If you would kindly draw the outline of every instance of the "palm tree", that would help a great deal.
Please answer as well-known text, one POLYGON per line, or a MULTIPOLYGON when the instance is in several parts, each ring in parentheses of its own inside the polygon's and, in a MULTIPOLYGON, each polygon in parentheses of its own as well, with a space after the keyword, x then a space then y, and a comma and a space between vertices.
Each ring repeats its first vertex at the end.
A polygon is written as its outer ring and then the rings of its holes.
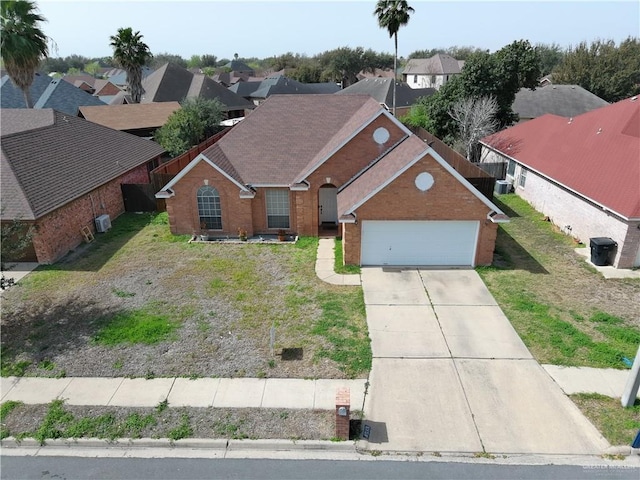
POLYGON ((397 34, 400 27, 408 24, 410 13, 414 12, 413 8, 409 6, 406 0, 378 0, 374 13, 377 17, 380 28, 386 28, 390 36, 394 38, 395 48, 394 63, 393 104, 392 109, 394 117, 396 114, 396 85, 398 46, 397 34))
POLYGON ((16 87, 22 90, 27 108, 33 108, 30 89, 36 72, 41 61, 48 56, 47 36, 39 29, 38 23, 47 20, 36 12, 37 8, 34 2, 24 0, 2 1, 1 3, 1 22, 0 47, 2 60, 9 76, 16 87))
POLYGON ((128 28, 119 28, 117 35, 110 37, 110 46, 114 49, 113 60, 122 68, 126 71, 130 94, 134 103, 140 103, 141 98, 144 91, 142 87, 142 67, 153 57, 148 47, 142 40, 142 36, 139 31, 134 33, 130 27, 128 28))

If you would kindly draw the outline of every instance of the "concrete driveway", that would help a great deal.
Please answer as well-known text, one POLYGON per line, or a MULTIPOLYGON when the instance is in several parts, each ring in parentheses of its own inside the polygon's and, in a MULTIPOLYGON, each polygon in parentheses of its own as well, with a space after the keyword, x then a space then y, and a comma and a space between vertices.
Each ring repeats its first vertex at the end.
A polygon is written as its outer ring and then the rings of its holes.
POLYGON ((369 440, 360 442, 360 447, 375 450, 407 452, 448 452, 465 453, 486 452, 504 454, 601 454, 609 444, 533 358, 477 274, 474 270, 429 270, 382 268, 363 268, 362 276, 367 318, 374 356, 369 391, 365 403, 365 424, 370 426, 369 440))

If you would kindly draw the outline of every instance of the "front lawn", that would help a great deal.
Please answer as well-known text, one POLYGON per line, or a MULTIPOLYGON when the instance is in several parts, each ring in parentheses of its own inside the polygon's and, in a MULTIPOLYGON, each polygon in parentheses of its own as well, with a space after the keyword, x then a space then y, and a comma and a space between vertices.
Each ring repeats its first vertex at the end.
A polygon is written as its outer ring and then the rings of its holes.
POLYGON ((635 356, 640 340, 640 318, 637 313, 640 302, 640 279, 605 279, 573 251, 578 246, 573 239, 564 235, 526 202, 514 194, 498 195, 495 203, 510 216, 512 222, 499 226, 494 267, 478 267, 478 272, 524 342, 539 362, 560 365, 624 369, 635 356))
POLYGON ((2 295, 2 375, 83 376, 127 376, 151 378, 155 376, 225 376, 317 378, 365 377, 372 363, 361 287, 331 286, 320 281, 314 271, 318 238, 301 238, 296 244, 212 243, 187 243, 188 237, 170 235, 166 214, 125 214, 114 221, 112 231, 98 235, 93 243, 84 245, 57 264, 40 268, 2 295))

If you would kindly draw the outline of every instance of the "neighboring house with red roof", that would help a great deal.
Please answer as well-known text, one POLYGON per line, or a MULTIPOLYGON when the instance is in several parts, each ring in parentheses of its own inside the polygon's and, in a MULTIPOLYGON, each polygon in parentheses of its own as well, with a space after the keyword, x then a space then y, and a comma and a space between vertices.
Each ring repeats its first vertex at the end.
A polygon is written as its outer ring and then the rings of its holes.
POLYGON ((425 142, 414 135, 369 95, 275 95, 270 97, 216 143, 201 153, 157 193, 155 197, 165 199, 171 230, 174 234, 197 234, 203 224, 209 236, 237 236, 240 228, 250 235, 275 234, 280 230, 303 236, 317 236, 331 228, 343 237, 344 263, 364 265, 459 265, 470 266, 491 264, 498 222, 508 220, 496 206, 479 192, 425 142))
POLYGON ((458 60, 446 54, 439 53, 427 59, 410 59, 407 63, 402 73, 402 80, 412 88, 434 88, 438 90, 454 76, 460 74, 464 65, 464 61, 458 60))
POLYGON ((130 185, 149 184, 149 170, 158 164, 165 150, 154 142, 121 132, 51 109, 1 109, 1 219, 3 223, 17 220, 35 228, 31 246, 25 250, 20 258, 2 259, 8 261, 19 260, 53 263, 83 242, 82 228, 87 227, 91 233, 96 231, 95 218, 106 215, 112 220, 125 211, 125 200, 123 196, 123 186, 130 185))
POLYGON ((513 182, 515 193, 525 199, 566 233, 589 245, 591 238, 606 237, 613 239, 617 244, 615 255, 610 258, 614 267, 629 268, 640 266, 640 99, 634 97, 570 118, 548 114, 504 130, 482 140, 484 161, 508 161, 507 179, 513 182))

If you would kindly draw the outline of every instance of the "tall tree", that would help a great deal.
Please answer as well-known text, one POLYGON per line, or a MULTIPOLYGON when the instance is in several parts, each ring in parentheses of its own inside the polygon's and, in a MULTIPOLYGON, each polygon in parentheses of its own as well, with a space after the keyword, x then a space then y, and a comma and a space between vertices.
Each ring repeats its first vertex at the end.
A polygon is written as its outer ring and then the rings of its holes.
POLYGON ((640 93, 640 38, 628 37, 617 46, 613 40, 596 40, 589 45, 585 42, 581 42, 575 48, 571 48, 566 52, 562 61, 553 71, 553 83, 564 84, 577 84, 589 91, 609 102, 615 102, 640 93))
POLYGON ((535 48, 538 52, 540 59, 540 69, 542 75, 549 75, 558 64, 562 62, 564 52, 560 46, 557 43, 547 44, 538 43, 535 48))
POLYGON ((496 99, 497 105, 495 116, 499 129, 508 126, 519 119, 511 108, 517 92, 522 88, 535 88, 540 76, 540 62, 537 50, 526 40, 519 40, 512 43, 492 54, 485 52, 474 53, 466 61, 460 75, 456 75, 432 96, 419 99, 422 116, 416 114, 411 116, 413 121, 425 118, 425 123, 421 126, 448 144, 453 145, 459 136, 459 126, 450 114, 454 104, 464 98, 490 96, 496 99))
POLYGON ((41 61, 48 56, 47 37, 38 26, 40 22, 47 21, 44 17, 37 13, 37 5, 33 2, 24 0, 10 1, 3 0, 0 4, 1 22, 0 49, 3 62, 8 74, 12 81, 23 92, 26 108, 32 108, 33 104, 30 92, 30 88, 33 82, 35 73, 41 61))
POLYGON ((452 118, 458 122, 459 134, 458 140, 467 159, 472 162, 479 162, 479 141, 486 136, 494 133, 497 129, 498 123, 495 117, 498 109, 498 104, 494 97, 490 96, 483 96, 479 97, 469 97, 461 99, 454 103, 449 113, 452 118))
POLYGON ((98 73, 100 70, 100 65, 98 61, 92 61, 92 62, 85 64, 83 70, 88 73, 94 77, 97 77, 98 73))
POLYGON ((393 115, 396 116, 396 82, 397 68, 398 46, 398 31, 401 26, 407 25, 410 18, 410 14, 416 10, 409 6, 406 0, 378 0, 373 14, 377 16, 379 27, 387 29, 389 36, 394 38, 394 72, 393 95, 393 115))
POLYGON ((166 123, 156 131, 154 140, 158 143, 170 154, 175 157, 185 152, 191 147, 200 143, 221 130, 220 123, 223 119, 223 105, 216 99, 208 99, 197 97, 182 102, 182 107, 170 115, 166 123))
POLYGON ((139 31, 134 33, 130 27, 126 28, 119 28, 117 35, 110 37, 110 44, 114 51, 113 58, 116 63, 126 71, 130 94, 134 103, 140 103, 141 98, 144 91, 142 87, 142 67, 153 57, 148 47, 142 40, 142 36, 139 31))
POLYGON ((184 68, 187 68, 187 61, 182 57, 180 55, 167 53, 168 52, 163 52, 154 55, 150 63, 151 68, 156 69, 162 66, 167 63, 173 63, 184 68))

